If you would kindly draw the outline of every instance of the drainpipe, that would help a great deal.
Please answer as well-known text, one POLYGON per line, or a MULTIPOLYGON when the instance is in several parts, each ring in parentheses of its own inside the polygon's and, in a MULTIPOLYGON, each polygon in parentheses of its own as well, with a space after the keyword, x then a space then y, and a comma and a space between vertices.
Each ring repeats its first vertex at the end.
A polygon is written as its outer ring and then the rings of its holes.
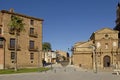
POLYGON ((6 66, 5 65, 5 50, 6 44, 5 46, 6 40, 4 39, 3 38, 4 42, 3 40, 4 44, 3 46, 4 52, 4 68, 3 66, 4 70, 6 66))

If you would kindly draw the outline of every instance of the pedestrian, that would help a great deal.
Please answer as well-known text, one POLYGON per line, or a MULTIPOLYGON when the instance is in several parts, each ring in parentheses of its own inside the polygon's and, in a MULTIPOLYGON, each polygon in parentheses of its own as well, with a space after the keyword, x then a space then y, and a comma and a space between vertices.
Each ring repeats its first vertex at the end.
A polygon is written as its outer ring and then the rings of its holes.
POLYGON ((45 61, 43 58, 42 63, 42 64, 44 68, 45 61))
POLYGON ((46 62, 43 58, 42 63, 43 67, 47 66, 46 65, 46 62))

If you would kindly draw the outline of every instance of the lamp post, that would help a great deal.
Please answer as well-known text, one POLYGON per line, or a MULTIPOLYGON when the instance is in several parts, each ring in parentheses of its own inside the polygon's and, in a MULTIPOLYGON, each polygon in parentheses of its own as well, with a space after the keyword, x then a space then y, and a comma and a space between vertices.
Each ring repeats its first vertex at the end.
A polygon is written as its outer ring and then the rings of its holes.
MULTIPOLYGON (((39 45, 37 50, 38 54, 38 72, 40 72, 40 68, 41 64, 42 54, 43 52, 41 47, 39 45)), ((40 44, 40 41, 37 43, 40 44)))
MULTIPOLYGON (((71 58, 72 54, 73 53, 69 54, 69 65, 71 65, 72 61, 72 56, 71 58)), ((68 51, 71 51, 72 53, 73 50, 69 48, 68 47, 68 51)))
POLYGON ((96 50, 96 46, 94 45, 91 46, 93 50, 92 49, 93 53, 93 72, 96 73, 97 73, 97 60, 95 50, 96 50))
POLYGON ((52 52, 50 50, 51 56, 50 54, 51 60, 51 71, 52 69, 52 52))
POLYGON ((40 50, 38 50, 38 72, 40 72, 40 50))

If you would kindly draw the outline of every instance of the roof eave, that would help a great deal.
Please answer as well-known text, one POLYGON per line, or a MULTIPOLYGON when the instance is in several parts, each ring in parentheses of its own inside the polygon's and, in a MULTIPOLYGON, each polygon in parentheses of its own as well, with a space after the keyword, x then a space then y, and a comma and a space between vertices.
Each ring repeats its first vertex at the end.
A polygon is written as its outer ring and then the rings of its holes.
POLYGON ((42 19, 33 17, 22 14, 17 13, 8 11, 6 10, 1 10, 2 13, 6 13, 16 15, 29 18, 41 21, 45 21, 42 19))

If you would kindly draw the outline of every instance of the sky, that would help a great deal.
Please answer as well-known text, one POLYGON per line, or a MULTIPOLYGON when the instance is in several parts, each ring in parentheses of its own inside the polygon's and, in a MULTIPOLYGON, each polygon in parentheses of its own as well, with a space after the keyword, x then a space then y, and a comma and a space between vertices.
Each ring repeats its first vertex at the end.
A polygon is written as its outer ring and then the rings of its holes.
POLYGON ((10 8, 14 8, 14 11, 17 13, 26 14, 24 15, 32 16, 38 18, 44 19, 43 26, 43 42, 48 42, 51 44, 52 48, 52 50, 62 50, 67 52, 71 52, 68 50, 77 42, 81 42, 89 40, 90 37, 92 33, 98 30, 106 27, 109 28, 113 29, 116 24, 115 22, 116 18, 116 10, 118 2, 120 2, 119 0, 0 0, 0 10, 9 10, 10 8))

